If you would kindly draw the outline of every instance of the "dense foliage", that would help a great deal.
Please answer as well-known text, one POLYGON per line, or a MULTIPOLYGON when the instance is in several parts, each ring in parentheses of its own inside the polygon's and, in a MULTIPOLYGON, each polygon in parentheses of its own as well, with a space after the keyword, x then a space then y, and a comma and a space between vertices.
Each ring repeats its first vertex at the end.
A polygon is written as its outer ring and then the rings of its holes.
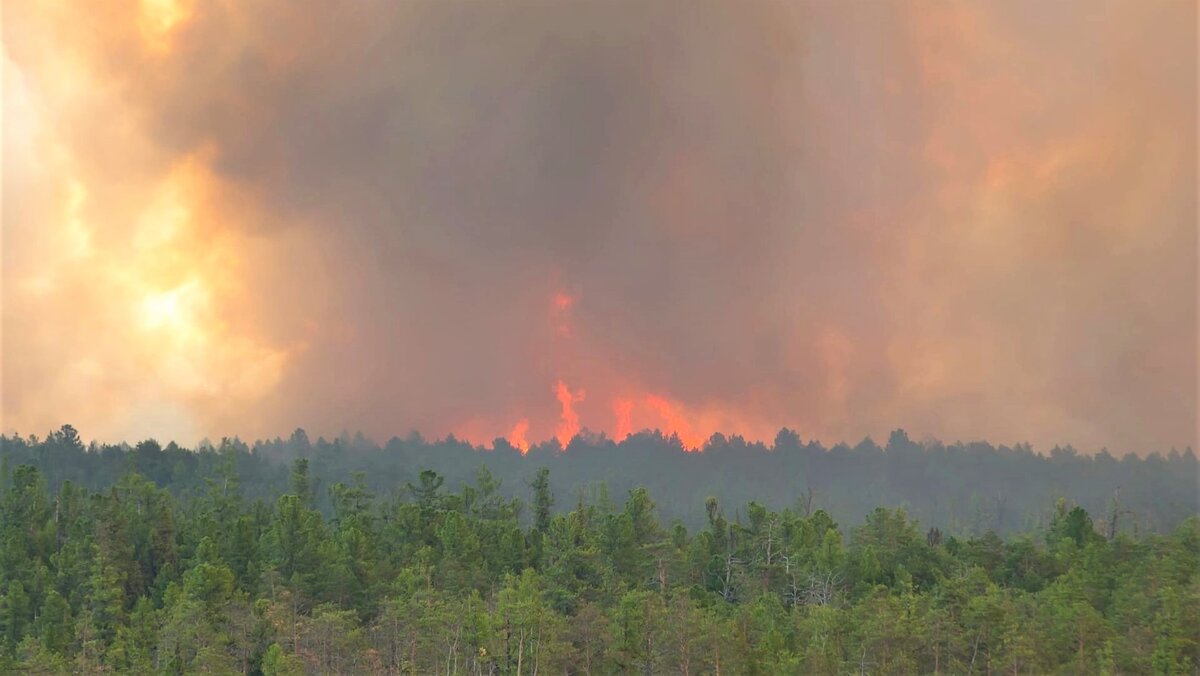
POLYGON ((875 508, 857 526, 841 529, 829 513, 807 502, 776 511, 752 502, 731 514, 716 497, 695 503, 700 528, 661 522, 649 491, 629 489, 618 506, 601 490, 565 496, 552 489, 550 469, 533 469, 515 499, 485 466, 468 485, 453 487, 436 471, 425 470, 382 495, 371 489, 370 473, 322 485, 308 456, 294 459, 275 495, 272 461, 226 443, 220 450, 195 453, 147 447, 84 451, 69 428, 47 442, 5 442, 8 467, 0 475, 0 670, 40 673, 109 670, 149 673, 415 673, 511 674, 564 673, 1195 673, 1200 667, 1200 523, 1193 513, 1169 533, 1133 535, 1093 521, 1085 509, 1060 498, 1043 529, 1003 539, 992 532, 960 537, 917 524, 903 509, 875 508), (60 476, 76 471, 88 486, 113 481, 94 493, 60 476), (17 459, 31 452, 54 476, 17 459), (86 474, 120 465, 119 476, 86 474))
MULTIPOLYGON (((0 465, 32 464, 44 473, 52 492, 66 479, 95 492, 106 488, 133 470, 180 498, 203 494, 231 456, 245 497, 272 501, 288 488, 288 468, 295 459, 308 458, 314 476, 327 483, 353 483, 355 472, 365 472, 367 489, 387 496, 429 468, 445 478, 447 489, 458 490, 472 482, 483 465, 499 480, 501 496, 524 497, 525 487, 538 467, 550 467, 560 512, 570 507, 578 493, 624 495, 633 488, 646 487, 655 498, 663 522, 681 521, 692 530, 706 526, 700 505, 710 496, 735 507, 755 501, 772 510, 820 507, 841 523, 857 525, 877 506, 903 507, 912 518, 950 534, 979 536, 990 530, 1003 535, 1045 530, 1054 514, 1057 498, 1067 496, 1110 527, 1129 533, 1169 532, 1198 511, 1197 480, 1200 465, 1191 449, 1144 457, 1080 454, 1070 447, 1055 448, 1043 456, 1025 445, 998 448, 985 443, 946 445, 931 441, 916 443, 898 429, 881 448, 868 438, 853 446, 841 444, 828 448, 783 429, 770 446, 715 434, 700 453, 686 452, 677 439, 652 432, 637 434, 619 443, 586 433, 574 439, 565 451, 553 439, 522 454, 500 438, 487 450, 451 439, 428 442, 415 435, 380 446, 361 437, 311 441, 301 429, 285 440, 262 441, 249 445, 232 438, 191 450, 148 440, 136 445, 83 445, 74 429, 65 427, 42 438, 0 437, 0 465)), ((328 492, 318 485, 313 504, 328 518, 334 507, 328 492)))

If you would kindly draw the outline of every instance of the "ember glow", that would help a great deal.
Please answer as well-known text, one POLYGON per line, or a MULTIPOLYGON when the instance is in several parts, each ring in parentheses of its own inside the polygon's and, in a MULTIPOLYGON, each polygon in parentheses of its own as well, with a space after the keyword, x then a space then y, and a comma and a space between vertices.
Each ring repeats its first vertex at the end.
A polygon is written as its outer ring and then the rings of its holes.
POLYGON ((847 3, 816 2, 326 3, 139 0, 97 3, 32 0, 4 4, 2 431, 40 434, 67 422, 101 440, 283 436, 299 425, 324 436, 357 430, 380 439, 414 430, 485 445, 501 437, 518 449, 591 430, 617 439, 655 428, 696 450, 715 432, 768 440, 784 425, 806 438, 853 441, 902 426, 916 436, 1143 452, 1197 445, 1196 3, 1115 0, 847 3))

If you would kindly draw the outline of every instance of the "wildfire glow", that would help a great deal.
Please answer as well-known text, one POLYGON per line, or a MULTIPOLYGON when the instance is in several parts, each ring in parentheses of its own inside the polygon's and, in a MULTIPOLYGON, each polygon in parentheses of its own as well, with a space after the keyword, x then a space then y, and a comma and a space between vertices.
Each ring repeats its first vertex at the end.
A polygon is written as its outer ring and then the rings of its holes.
POLYGON ((556 9, 531 2, 515 23, 501 7, 475 13, 471 26, 505 34, 469 50, 428 50, 463 31, 437 4, 23 0, 4 4, 2 121, 4 125, 2 432, 36 433, 69 422, 100 441, 275 436, 302 424, 313 435, 357 430, 380 439, 412 429, 484 444, 504 437, 523 452, 552 437, 565 446, 586 428, 622 441, 656 428, 695 451, 715 432, 767 441, 784 425, 815 439, 852 441, 902 425, 920 435, 1143 451, 1196 445, 1195 113, 1193 68, 1160 68, 1194 52, 1194 6, 1074 1, 1044 11, 1006 4, 806 3, 799 11, 764 2, 736 15, 721 10, 659 36, 621 7, 597 7, 578 27, 556 9), (561 90, 562 70, 532 68, 547 59, 594 76, 561 90), (606 90, 638 94, 563 117, 606 90), (719 45, 723 67, 714 74, 706 44, 719 45), (503 120, 477 102, 504 98, 503 120), (543 118, 562 122, 547 131, 521 122, 543 118), (596 138, 595 128, 637 132, 596 138), (656 63, 652 74, 627 63, 656 63))
POLYGON ((524 418, 516 422, 510 431, 507 438, 510 444, 516 448, 523 454, 528 452, 530 445, 527 439, 527 434, 529 427, 529 420, 524 418))
POLYGON ((570 319, 570 312, 576 301, 576 298, 562 291, 557 291, 551 298, 551 321, 557 334, 562 337, 569 338, 572 336, 572 331, 570 319))
POLYGON ((613 410, 616 421, 614 429, 614 440, 621 441, 633 433, 632 420, 633 401, 626 399, 616 399, 613 404, 613 410))
POLYGON ((88 194, 86 187, 79 180, 71 180, 68 184, 67 215, 64 225, 64 234, 68 241, 69 252, 76 257, 83 257, 91 250, 91 233, 83 220, 82 213, 88 194))
POLYGON ((569 443, 580 431, 580 425, 579 416, 575 409, 575 404, 585 400, 585 391, 581 389, 573 393, 561 379, 556 382, 554 391, 561 408, 561 417, 560 422, 556 429, 556 437, 564 449, 569 443))
POLYGON ((170 51, 172 33, 190 18, 192 10, 190 3, 185 0, 141 0, 138 27, 145 45, 150 52, 161 53, 170 51))
POLYGON ((197 330, 196 323, 197 312, 206 300, 203 290, 196 281, 191 281, 173 289, 147 295, 141 303, 141 309, 143 324, 147 329, 158 330, 169 330, 177 332, 197 330))
POLYGON ((661 418, 667 432, 677 435, 687 450, 699 450, 705 441, 702 434, 696 432, 685 416, 681 406, 663 397, 656 395, 646 395, 645 401, 661 418))
MULTIPOLYGON (((36 179, 54 199, 49 209, 5 221, 7 243, 13 241, 17 264, 5 270, 6 281, 13 280, 7 311, 36 320, 37 329, 12 339, 7 348, 30 355, 34 349, 65 355, 62 378, 45 379, 35 387, 26 379, 19 402, 5 416, 26 429, 54 425, 63 408, 75 411, 71 421, 103 439, 167 433, 184 437, 201 434, 211 421, 267 394, 274 388, 296 346, 273 346, 257 335, 241 305, 245 270, 240 264, 247 243, 237 214, 211 169, 211 153, 200 147, 171 158, 152 170, 117 178, 96 170, 85 154, 92 151, 69 134, 71 102, 102 97, 112 84, 73 49, 47 50, 34 69, 24 73, 5 56, 6 79, 38 81, 21 99, 23 118, 29 127, 21 142, 6 147, 6 161, 22 169, 26 181, 36 179), (87 338, 56 323, 70 316, 71 327, 88 326, 87 338), (70 308, 70 312, 46 311, 37 308, 70 308)), ((190 4, 161 0, 142 3, 138 26, 149 52, 169 48, 168 37, 189 18, 190 4)), ((142 138, 119 123, 110 129, 131 157, 141 149, 142 138)), ((108 118, 125 120, 133 118, 118 100, 109 100, 108 118)))
POLYGON ((560 311, 564 311, 570 309, 575 302, 575 298, 561 291, 554 294, 552 298, 552 304, 554 308, 560 311))

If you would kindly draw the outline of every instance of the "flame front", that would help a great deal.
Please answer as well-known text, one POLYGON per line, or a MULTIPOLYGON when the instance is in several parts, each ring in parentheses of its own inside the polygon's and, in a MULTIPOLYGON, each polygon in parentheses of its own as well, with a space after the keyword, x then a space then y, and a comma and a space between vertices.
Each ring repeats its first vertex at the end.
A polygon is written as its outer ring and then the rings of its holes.
POLYGON ((527 433, 529 428, 529 420, 524 418, 515 423, 507 438, 510 444, 516 448, 523 454, 527 453, 530 447, 527 437, 527 433))
POLYGON ((579 416, 575 409, 575 404, 585 401, 585 391, 581 389, 574 392, 570 390, 564 381, 560 379, 556 382, 554 390, 556 398, 561 408, 561 420, 556 429, 555 435, 562 447, 566 448, 569 443, 580 431, 580 421, 579 416))
POLYGON ((613 404, 613 411, 615 416, 614 437, 615 441, 621 441, 628 437, 633 432, 632 419, 633 401, 628 399, 616 399, 613 404))
POLYGON ((678 404, 658 395, 647 395, 644 400, 662 419, 667 433, 676 435, 688 450, 699 450, 705 441, 704 436, 696 432, 678 404))

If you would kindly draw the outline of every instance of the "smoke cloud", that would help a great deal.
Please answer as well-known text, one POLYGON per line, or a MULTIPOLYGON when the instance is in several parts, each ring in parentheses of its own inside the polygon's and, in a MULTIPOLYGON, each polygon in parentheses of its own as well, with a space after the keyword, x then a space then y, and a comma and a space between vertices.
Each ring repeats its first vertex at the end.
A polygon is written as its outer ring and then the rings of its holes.
POLYGON ((34 1, 4 4, 3 428, 35 433, 68 422, 101 439, 283 436, 298 425, 314 433, 449 434, 484 444, 504 435, 520 447, 583 429, 617 435, 658 427, 697 447, 715 430, 771 440, 781 425, 830 442, 903 428, 915 435, 1143 452, 1197 444, 1196 9, 1191 2, 796 3, 792 2, 212 2, 180 0, 98 3, 34 1))

